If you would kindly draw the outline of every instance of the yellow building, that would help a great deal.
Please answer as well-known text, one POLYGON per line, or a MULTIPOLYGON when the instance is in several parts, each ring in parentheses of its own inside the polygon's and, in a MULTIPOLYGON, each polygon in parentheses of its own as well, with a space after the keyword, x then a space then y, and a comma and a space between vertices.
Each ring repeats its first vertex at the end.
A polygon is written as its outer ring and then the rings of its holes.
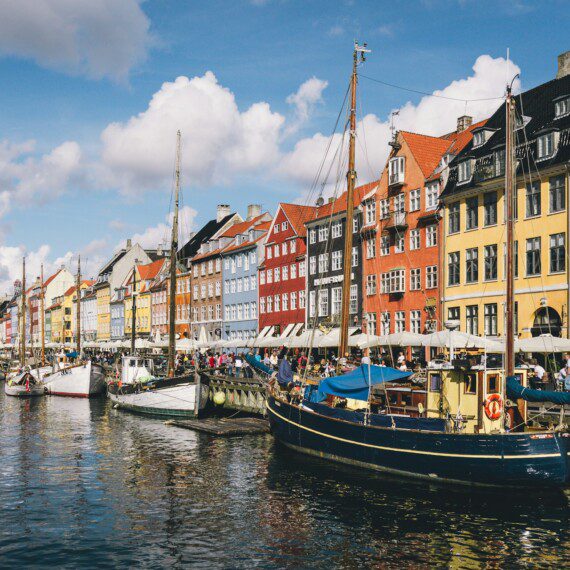
POLYGON ((124 311, 125 319, 124 328, 125 336, 130 337, 132 329, 133 301, 133 292, 136 297, 135 333, 137 338, 149 338, 151 331, 152 318, 151 309, 151 293, 150 286, 153 280, 162 268, 165 262, 165 258, 161 258, 151 263, 142 265, 137 265, 129 274, 125 280, 124 286, 126 290, 124 302, 124 311))
MULTIPOLYGON (((522 337, 550 333, 557 336, 569 336, 568 320, 570 268, 567 257, 567 242, 569 230, 570 92, 570 75, 562 69, 556 79, 514 98, 516 106, 517 178, 515 237, 515 333, 522 337)), ((504 188, 505 146, 505 107, 504 103, 486 124, 474 130, 473 140, 451 163, 448 180, 442 195, 444 239, 440 251, 442 320, 458 320, 463 331, 481 335, 504 335, 506 236, 504 188)))
POLYGON ((64 338, 63 311, 62 307, 63 303, 63 295, 54 298, 53 304, 47 309, 50 313, 51 317, 51 334, 50 341, 54 343, 62 343, 64 338))
POLYGON ((105 281, 96 284, 95 289, 97 304, 97 340, 110 340, 110 322, 111 318, 110 311, 110 303, 111 295, 109 281, 105 281))

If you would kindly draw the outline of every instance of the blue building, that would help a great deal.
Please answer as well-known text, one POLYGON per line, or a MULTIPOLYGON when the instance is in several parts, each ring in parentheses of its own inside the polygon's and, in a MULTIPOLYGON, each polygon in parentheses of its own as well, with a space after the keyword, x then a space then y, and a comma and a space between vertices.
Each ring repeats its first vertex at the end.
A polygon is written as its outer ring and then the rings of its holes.
POLYGON ((110 340, 122 340, 124 337, 124 331, 125 325, 124 321, 125 317, 124 312, 124 288, 118 288, 112 295, 110 305, 110 340))
POLYGON ((255 215, 256 211, 248 213, 247 223, 240 224, 243 228, 222 251, 223 312, 222 339, 236 342, 235 348, 243 348, 247 340, 256 337, 258 332, 258 265, 263 254, 262 243, 271 223, 271 217, 268 213, 255 215), (237 344, 243 340, 244 345, 237 344))

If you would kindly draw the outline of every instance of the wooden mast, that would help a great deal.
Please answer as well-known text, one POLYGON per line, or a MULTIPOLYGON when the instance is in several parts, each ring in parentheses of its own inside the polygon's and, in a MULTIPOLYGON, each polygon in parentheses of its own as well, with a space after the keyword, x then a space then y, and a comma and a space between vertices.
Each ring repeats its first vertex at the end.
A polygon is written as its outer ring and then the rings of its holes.
POLYGON ((23 257, 22 270, 22 282, 21 305, 21 336, 20 343, 21 347, 20 356, 21 365, 24 366, 25 364, 26 336, 26 291, 25 268, 25 257, 23 257))
POLYGON ((132 293, 132 299, 131 332, 131 353, 133 356, 135 352, 136 330, 136 312, 137 308, 136 303, 136 272, 137 260, 135 260, 133 267, 132 293))
POLYGON ((505 361, 505 370, 506 376, 512 376, 514 372, 514 316, 514 245, 515 191, 514 187, 516 172, 514 157, 515 146, 513 142, 514 134, 514 102, 511 91, 511 86, 507 86, 506 100, 506 114, 505 183, 506 219, 506 293, 505 330, 506 338, 505 361))
POLYGON ((168 377, 174 376, 175 366, 175 306, 176 284, 177 257, 178 245, 178 216, 179 202, 180 180, 181 131, 177 130, 177 148, 176 157, 175 180, 174 210, 173 215, 170 255, 170 281, 169 314, 169 342, 168 365, 168 377))
POLYGON ((81 351, 81 320, 80 313, 81 305, 80 307, 81 276, 80 256, 78 256, 78 263, 76 283, 76 336, 76 349, 78 357, 80 359, 81 351))
POLYGON ((44 288, 44 279, 43 262, 41 265, 40 281, 41 279, 40 300, 40 307, 41 329, 40 328, 41 335, 41 362, 43 366, 45 363, 45 311, 44 288))
POLYGON ((350 134, 349 139, 349 150, 347 180, 347 198, 343 268, 343 274, 339 354, 340 359, 348 353, 348 336, 350 313, 350 293, 352 269, 353 226, 354 208, 354 192, 357 175, 355 168, 356 111, 357 68, 359 63, 365 61, 365 53, 369 51, 366 47, 366 43, 361 46, 355 41, 353 55, 353 68, 351 80, 350 134))

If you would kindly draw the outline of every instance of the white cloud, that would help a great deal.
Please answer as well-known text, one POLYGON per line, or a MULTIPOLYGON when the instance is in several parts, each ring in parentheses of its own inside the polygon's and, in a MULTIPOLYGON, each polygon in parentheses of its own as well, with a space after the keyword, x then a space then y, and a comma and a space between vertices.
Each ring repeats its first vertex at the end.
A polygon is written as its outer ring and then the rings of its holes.
POLYGON ((328 35, 332 37, 338 37, 344 35, 345 31, 343 27, 340 25, 333 25, 328 31, 328 35))
POLYGON ((126 228, 127 224, 122 220, 116 219, 115 220, 111 220, 108 224, 109 228, 115 231, 122 231, 126 228))
POLYGON ((147 109, 123 123, 112 123, 102 133, 103 150, 102 161, 107 170, 108 181, 128 194, 164 186, 172 175, 176 133, 180 128, 183 137, 182 168, 183 179, 194 184, 209 185, 232 180, 235 175, 259 172, 278 160, 280 133, 285 120, 280 114, 271 111, 270 106, 264 102, 253 103, 245 112, 239 110, 232 92, 219 84, 213 72, 207 72, 201 77, 179 77, 173 82, 164 83, 161 88, 152 98, 147 109))
POLYGON ((95 79, 107 76, 123 81, 133 67, 145 59, 147 49, 151 41, 149 31, 150 23, 140 6, 141 0, 3 0, 0 4, 0 54, 29 58, 46 67, 60 69, 72 73, 83 73, 95 79))
MULTIPOLYGON (((406 130, 435 136, 444 134, 455 130, 457 118, 464 114, 472 115, 475 122, 488 117, 502 104, 500 99, 470 102, 465 107, 465 102, 426 96, 416 104, 408 102, 401 107, 395 124, 398 130, 406 130)), ((501 97, 508 73, 510 78, 521 70, 511 61, 508 69, 506 59, 483 55, 478 57, 473 66, 473 74, 466 78, 454 81, 442 90, 434 91, 436 95, 460 99, 480 99, 501 97)), ((357 168, 359 175, 359 182, 364 183, 378 177, 385 164, 389 151, 388 143, 390 139, 389 116, 385 121, 373 114, 368 114, 357 123, 357 168)), ((330 138, 318 132, 311 137, 299 140, 291 151, 283 156, 278 171, 283 177, 292 178, 305 185, 312 182, 322 160, 330 138)), ((336 134, 332 142, 330 155, 324 170, 326 173, 331 163, 331 157, 341 142, 341 134, 336 134)), ((517 79, 514 85, 514 92, 520 91, 520 83, 517 79)), ((336 179, 336 167, 333 166, 331 183, 336 179)), ((341 168, 341 177, 345 173, 341 168)), ((360 88, 364 87, 361 81, 360 88)))
POLYGON ((316 104, 322 102, 322 94, 328 85, 328 81, 321 80, 313 76, 313 77, 304 82, 295 93, 291 94, 287 97, 286 102, 294 107, 297 120, 300 123, 305 122, 316 104))
MULTIPOLYGON (((171 213, 165 217, 165 222, 161 222, 154 226, 148 227, 144 231, 135 234, 131 237, 133 245, 139 243, 143 248, 154 249, 161 245, 165 248, 170 247, 172 220, 173 214, 171 213)), ((189 232, 193 230, 195 223, 195 219, 197 215, 197 211, 188 206, 183 206, 179 212, 179 242, 181 246, 187 240, 189 232)), ((122 240, 115 249, 118 249, 125 246, 125 240, 122 240)))

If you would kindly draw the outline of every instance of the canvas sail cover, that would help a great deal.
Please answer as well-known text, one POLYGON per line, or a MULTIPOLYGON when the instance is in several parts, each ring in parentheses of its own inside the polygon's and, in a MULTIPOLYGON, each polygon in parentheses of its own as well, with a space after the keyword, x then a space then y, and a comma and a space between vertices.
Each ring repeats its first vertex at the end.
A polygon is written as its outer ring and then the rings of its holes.
POLYGON ((549 402, 561 405, 570 405, 570 392, 561 392, 537 390, 523 387, 515 376, 511 376, 507 378, 507 397, 512 400, 523 399, 530 402, 549 402))

